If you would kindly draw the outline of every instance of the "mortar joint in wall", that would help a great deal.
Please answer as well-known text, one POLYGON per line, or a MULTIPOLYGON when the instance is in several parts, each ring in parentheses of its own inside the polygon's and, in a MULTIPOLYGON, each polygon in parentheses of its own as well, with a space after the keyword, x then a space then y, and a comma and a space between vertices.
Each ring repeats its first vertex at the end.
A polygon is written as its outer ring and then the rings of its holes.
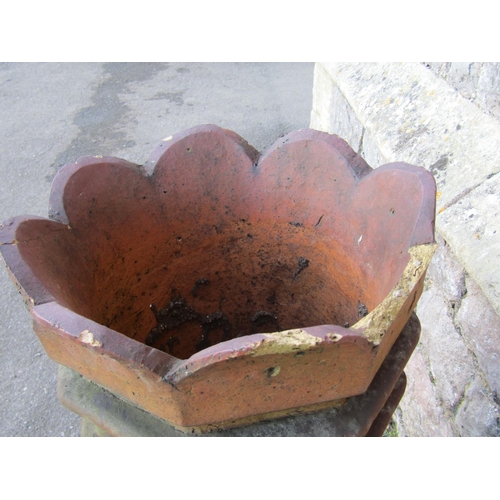
POLYGON ((463 389, 458 401, 451 406, 450 410, 453 415, 453 418, 456 418, 457 415, 459 410, 465 401, 466 397, 466 393, 468 389, 471 385, 473 381, 474 380, 472 380, 467 383, 463 389))

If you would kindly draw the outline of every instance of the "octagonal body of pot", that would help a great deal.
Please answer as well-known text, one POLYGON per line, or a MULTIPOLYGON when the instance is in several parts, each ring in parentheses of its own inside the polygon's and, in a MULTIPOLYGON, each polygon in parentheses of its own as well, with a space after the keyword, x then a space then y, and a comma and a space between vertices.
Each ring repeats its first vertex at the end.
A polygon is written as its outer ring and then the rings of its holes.
POLYGON ((212 126, 200 126, 164 140, 143 167, 115 158, 84 157, 62 169, 54 180, 50 202, 50 219, 17 216, 1 229, 2 254, 32 313, 35 329, 50 357, 180 427, 196 427, 218 422, 227 425, 250 417, 333 401, 364 392, 417 303, 434 244, 435 185, 432 176, 422 168, 404 164, 388 164, 373 171, 341 138, 312 130, 297 131, 281 139, 262 156, 235 133, 212 126))

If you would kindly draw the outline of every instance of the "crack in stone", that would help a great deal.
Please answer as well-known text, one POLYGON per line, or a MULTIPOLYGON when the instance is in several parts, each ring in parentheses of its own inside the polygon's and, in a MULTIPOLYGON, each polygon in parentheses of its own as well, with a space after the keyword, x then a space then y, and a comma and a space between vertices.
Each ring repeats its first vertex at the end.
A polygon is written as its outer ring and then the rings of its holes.
POLYGON ((447 203, 441 207, 438 213, 440 214, 462 199, 466 196, 471 192, 482 185, 484 181, 481 181, 470 187, 464 190, 447 203))

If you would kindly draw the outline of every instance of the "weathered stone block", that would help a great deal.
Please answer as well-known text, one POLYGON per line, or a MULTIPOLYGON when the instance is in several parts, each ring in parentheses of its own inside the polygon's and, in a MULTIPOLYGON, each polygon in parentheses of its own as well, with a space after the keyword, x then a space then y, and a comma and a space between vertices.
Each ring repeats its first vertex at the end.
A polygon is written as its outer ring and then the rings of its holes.
POLYGON ((330 126, 332 112, 336 112, 332 106, 332 97, 336 87, 333 81, 323 67, 323 66, 316 64, 314 70, 314 75, 313 98, 311 116, 311 128, 331 133, 330 126))
POLYGON ((476 97, 476 93, 480 74, 481 64, 472 62, 451 62, 449 70, 449 83, 461 93, 466 98, 472 100, 476 97))
MULTIPOLYGON (((468 272, 480 286, 483 292, 497 312, 500 313, 500 196, 500 176, 493 174, 489 178, 455 203, 447 208, 443 207, 437 217, 441 234, 447 241, 468 272)), ((497 164, 495 168, 499 168, 497 164)))
POLYGON ((437 396, 441 400, 445 410, 452 411, 461 399, 467 386, 474 375, 475 369, 472 356, 454 325, 452 316, 447 310, 447 303, 439 289, 435 285, 423 293, 418 307, 422 318, 422 337, 426 343, 426 348, 428 356, 430 373, 434 380, 437 396))
POLYGON ((457 434, 461 436, 500 436, 500 416, 498 406, 492 402, 488 395, 488 389, 485 383, 477 376, 467 388, 463 400, 458 409, 455 421, 457 434))
POLYGON ((407 385, 404 397, 400 403, 400 411, 396 412, 395 417, 397 424, 399 436, 453 436, 453 430, 446 418, 437 398, 434 385, 429 375, 429 369, 426 358, 427 353, 421 341, 414 352, 406 368, 407 378, 407 385))
POLYGON ((438 76, 442 78, 458 91, 464 98, 471 100, 475 99, 479 79, 481 71, 482 63, 468 62, 450 62, 446 63, 424 63, 430 69, 438 76))
POLYGON ((424 63, 432 72, 445 81, 467 99, 475 103, 482 111, 492 115, 499 120, 500 116, 500 63, 496 62, 450 62, 446 63, 437 62, 433 63, 424 63))
POLYGON ((372 134, 368 129, 364 128, 362 137, 360 143, 360 151, 357 152, 371 165, 376 168, 384 164, 389 163, 390 160, 383 156, 372 134))
MULTIPOLYGON (((437 234, 436 241, 439 245, 429 267, 426 280, 426 289, 433 285, 440 290, 452 309, 460 302, 463 296, 468 292, 465 283, 465 271, 463 267, 457 260, 446 241, 437 234)), ((425 315, 425 310, 421 312, 425 315)))
POLYGON ((364 128, 356 117, 350 105, 338 88, 334 83, 322 66, 316 65, 315 70, 315 83, 313 95, 313 108, 311 117, 312 123, 311 127, 316 129, 325 131, 332 134, 336 134, 346 140, 353 150, 361 154, 360 147, 362 143, 364 128))
POLYGON ((382 155, 370 130, 366 129, 357 117, 352 107, 340 90, 334 83, 331 77, 322 65, 316 64, 315 69, 313 96, 313 108, 311 114, 311 128, 338 135, 346 140, 352 149, 363 157, 371 167, 375 168, 390 161, 382 155))
POLYGON ((491 391, 500 396, 500 317, 495 313, 477 285, 472 279, 466 279, 467 294, 463 299, 457 314, 457 318, 460 324, 462 334, 473 343, 480 368, 484 374, 491 391))
POLYGON ((500 63, 485 62, 482 66, 480 77, 477 86, 477 101, 480 106, 488 111, 498 118, 500 118, 500 63))

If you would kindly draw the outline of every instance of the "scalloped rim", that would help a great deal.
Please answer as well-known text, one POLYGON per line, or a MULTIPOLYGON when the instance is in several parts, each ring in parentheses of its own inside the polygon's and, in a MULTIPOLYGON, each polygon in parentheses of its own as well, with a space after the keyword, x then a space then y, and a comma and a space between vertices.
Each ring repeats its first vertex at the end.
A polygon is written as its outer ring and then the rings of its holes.
MULTIPOLYGON (((419 213, 411 238, 410 259, 399 282, 384 300, 369 314, 348 329, 335 325, 323 325, 300 329, 305 335, 313 338, 308 340, 313 346, 318 342, 349 341, 350 337, 365 338, 367 342, 377 345, 380 341, 395 315, 425 272, 435 250, 434 238, 435 198, 436 187, 432 175, 423 168, 402 163, 391 163, 372 170, 359 155, 355 155, 355 168, 350 167, 358 182, 365 182, 372 176, 391 169, 401 170, 417 178, 421 185, 423 195, 419 213), (335 335, 340 337, 332 340, 335 335)), ((113 163, 133 170, 142 176, 153 176, 158 163, 171 146, 193 134, 206 133, 222 134, 242 149, 252 161, 259 164, 275 150, 285 144, 302 141, 319 140, 327 144, 345 157, 346 152, 352 151, 345 141, 337 136, 309 129, 292 132, 279 139, 261 155, 241 137, 233 132, 214 125, 200 125, 166 138, 152 153, 146 163, 142 166, 114 157, 86 156, 61 168, 53 180, 49 203, 49 218, 70 228, 70 223, 63 205, 64 188, 75 172, 83 168, 94 165, 113 163)), ((220 343, 197 353, 186 360, 180 360, 165 377, 177 379, 180 373, 188 368, 191 373, 209 364, 243 354, 257 355, 265 349, 275 352, 290 348, 291 344, 284 340, 283 331, 267 334, 255 334, 220 343)), ((26 278, 12 273, 29 296, 32 305, 43 304, 55 300, 32 274, 35 284, 23 283, 26 278)), ((16 228, 27 220, 37 219, 48 220, 33 216, 20 216, 6 222, 6 226, 0 228, 0 251, 7 245, 15 245, 16 228)), ((29 269, 18 251, 4 258, 9 268, 20 271, 20 261, 29 269)), ((30 274, 24 269, 22 275, 30 274)), ((176 360, 174 356, 166 355, 176 360)))

